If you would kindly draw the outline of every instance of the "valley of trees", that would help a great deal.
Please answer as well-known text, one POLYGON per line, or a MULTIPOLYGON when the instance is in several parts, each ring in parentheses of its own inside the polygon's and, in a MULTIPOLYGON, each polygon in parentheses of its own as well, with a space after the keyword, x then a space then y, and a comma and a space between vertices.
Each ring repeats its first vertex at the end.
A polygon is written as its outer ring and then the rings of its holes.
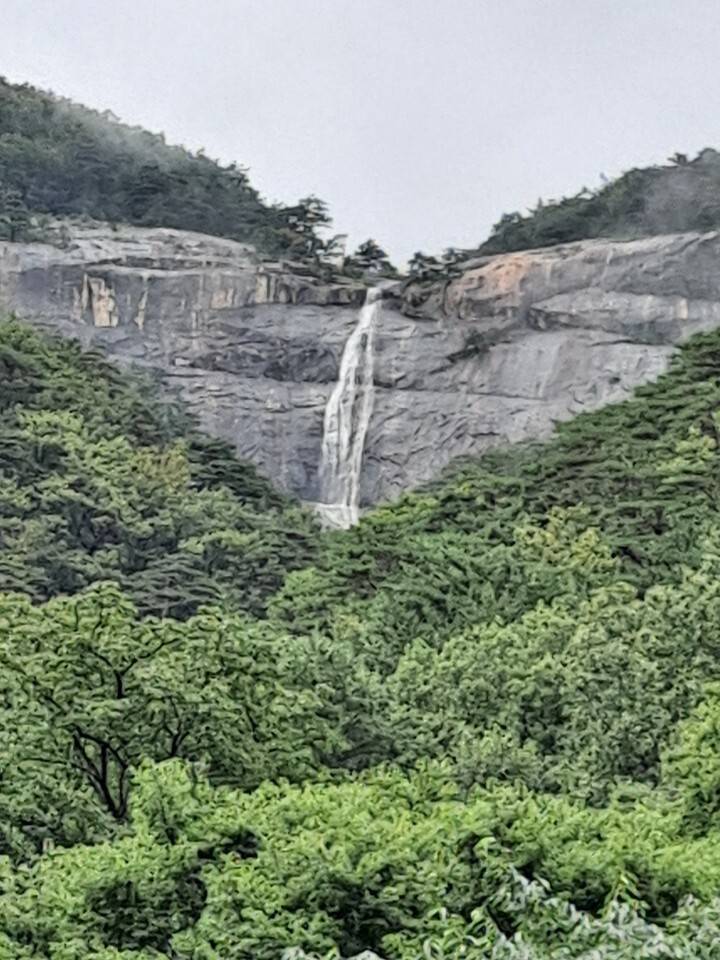
POLYGON ((198 433, 179 404, 160 399, 152 383, 117 372, 99 357, 10 321, 0 325, 0 685, 0 956, 13 960, 274 960, 283 956, 350 957, 368 948, 388 960, 566 960, 709 959, 720 953, 720 334, 698 336, 682 350, 670 373, 629 400, 565 424, 549 444, 513 448, 455 468, 435 484, 370 513, 351 531, 320 534, 314 520, 216 442, 198 433))
MULTIPOLYGON (((389 960, 720 960, 720 332, 697 337, 681 350, 668 374, 627 401, 564 424, 550 443, 517 447, 455 466, 435 483, 368 514, 350 531, 322 533, 313 517, 195 425, 180 402, 162 396, 152 378, 118 372, 99 355, 7 319, 0 322, 0 956, 9 960, 336 960, 368 950, 389 960)), ((0 238, 19 241, 42 229, 42 217, 80 217, 204 231, 253 243, 264 254, 326 264, 341 244, 321 237, 329 217, 314 196, 291 207, 266 205, 241 170, 166 144, 162 138, 32 89, 0 82, 0 238)), ((708 150, 692 161, 678 155, 668 167, 632 171, 601 189, 503 218, 480 252, 491 253, 603 235, 633 235, 719 226, 720 159, 708 150)), ((370 279, 397 274, 383 248, 370 239, 344 262, 347 275, 370 279)), ((455 274, 465 253, 452 250, 438 258, 416 255, 410 276, 429 283, 455 274)))

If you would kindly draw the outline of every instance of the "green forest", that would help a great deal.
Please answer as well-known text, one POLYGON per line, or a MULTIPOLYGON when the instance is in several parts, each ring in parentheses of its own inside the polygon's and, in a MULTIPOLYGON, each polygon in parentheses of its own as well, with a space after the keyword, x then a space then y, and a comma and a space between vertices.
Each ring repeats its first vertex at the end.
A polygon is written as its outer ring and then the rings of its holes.
MULTIPOLYGON (((101 355, 6 318, 0 324, 0 960, 341 960, 368 951, 386 960, 720 960, 720 332, 695 337, 679 351, 668 374, 627 400, 563 424, 548 443, 516 446, 455 465, 434 483, 368 513, 349 531, 329 532, 222 442, 203 434, 180 401, 162 392, 154 377, 116 370, 101 355)), ((164 138, 33 88, 0 81, 0 240, 38 239, 51 218, 82 218, 201 231, 254 244, 262 255, 321 263, 333 253, 327 209, 315 196, 290 207, 263 201, 242 169, 166 143, 164 138)), ((633 170, 600 188, 503 217, 479 252, 496 253, 599 236, 629 236, 720 227, 720 155, 707 150, 692 160, 678 153, 667 166, 633 170)), ((397 275, 382 247, 369 239, 344 263, 345 274, 366 280, 397 275)), ((410 278, 453 275, 467 252, 449 250, 443 259, 414 257, 410 278)))
POLYGON ((312 195, 292 205, 268 204, 253 187, 245 170, 235 164, 222 165, 202 153, 167 144, 163 135, 123 124, 108 111, 101 113, 25 84, 11 84, 0 77, 0 238, 15 240, 42 237, 42 215, 56 217, 85 217, 108 222, 165 227, 202 232, 253 244, 264 255, 313 259, 328 244, 317 231, 331 222, 325 203, 312 195))
POLYGON ((310 516, 221 444, 199 433, 179 403, 161 398, 152 382, 115 371, 99 356, 9 320, 0 325, 0 737, 0 956, 9 960, 265 960, 351 957, 367 949, 388 960, 635 960, 653 957, 704 960, 720 956, 720 336, 700 335, 681 350, 670 372, 629 400, 567 423, 548 444, 517 447, 457 466, 433 485, 368 514, 351 531, 322 533, 310 516))
POLYGON ((489 237, 478 249, 478 253, 495 254, 599 237, 632 238, 648 235, 698 230, 703 231, 720 228, 720 152, 706 147, 691 161, 686 154, 676 153, 666 164, 632 169, 613 179, 606 179, 598 189, 584 188, 576 194, 559 200, 539 201, 534 209, 525 214, 518 212, 504 214, 494 226, 489 237))
POLYGON ((430 283, 449 280, 460 275, 462 262, 478 256, 489 256, 597 238, 607 238, 627 240, 662 234, 720 229, 720 152, 706 147, 693 160, 678 152, 666 164, 632 169, 613 179, 604 178, 601 186, 594 189, 583 188, 575 194, 556 200, 539 200, 534 208, 526 212, 505 213, 493 226, 487 239, 473 249, 448 248, 438 257, 417 251, 408 263, 409 280, 430 283))
MULTIPOLYGON (((202 152, 168 144, 163 135, 120 122, 109 110, 101 113, 26 84, 12 84, 0 77, 0 239, 22 240, 44 239, 47 218, 87 218, 108 222, 191 230, 251 243, 265 257, 291 257, 326 272, 339 269, 350 277, 398 276, 385 251, 371 238, 339 263, 342 235, 328 235, 332 221, 326 204, 313 194, 290 205, 266 202, 252 185, 246 170, 236 164, 222 165, 202 152)), ((706 148, 693 159, 677 152, 667 164, 633 169, 595 189, 586 189, 560 200, 539 201, 533 211, 505 213, 475 251, 449 249, 441 258, 417 253, 409 263, 409 277, 425 279, 452 275, 457 263, 474 254, 495 254, 604 236, 626 238, 663 233, 720 228, 720 153, 706 148)))

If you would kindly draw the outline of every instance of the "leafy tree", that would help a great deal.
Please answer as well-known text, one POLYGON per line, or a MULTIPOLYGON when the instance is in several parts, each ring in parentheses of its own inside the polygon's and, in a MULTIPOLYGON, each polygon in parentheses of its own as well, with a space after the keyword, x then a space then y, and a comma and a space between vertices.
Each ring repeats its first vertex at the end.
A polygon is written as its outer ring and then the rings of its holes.
POLYGON ((47 853, 29 867, 4 866, 0 908, 0 933, 9 956, 49 955, 140 960, 161 957, 221 956, 234 960, 287 956, 351 956, 365 948, 395 960, 454 956, 582 960, 594 952, 621 960, 666 955, 682 960, 715 958, 719 925, 717 838, 684 841, 671 808, 643 802, 592 811, 567 798, 531 797, 503 787, 483 790, 463 800, 441 765, 426 764, 409 778, 392 771, 376 772, 352 783, 297 786, 265 784, 252 794, 214 789, 190 767, 175 759, 161 764, 143 763, 135 775, 128 829, 110 841, 47 853))
POLYGON ((302 682, 303 643, 291 643, 253 623, 210 611, 182 624, 172 620, 137 620, 134 608, 117 588, 103 584, 73 599, 58 599, 36 608, 20 596, 3 596, 0 617, 0 658, 3 668, 3 704, 0 726, 8 750, 5 761, 22 777, 8 782, 7 803, 14 802, 13 790, 39 804, 44 790, 50 793, 45 802, 50 809, 56 804, 54 781, 61 775, 60 801, 69 793, 78 793, 86 807, 88 794, 94 795, 98 824, 105 816, 121 823, 127 815, 131 769, 145 758, 160 760, 182 756, 205 764, 213 779, 249 787, 269 777, 302 777, 316 768, 321 755, 339 742, 320 714, 321 702, 302 682))
POLYGON ((30 215, 19 190, 9 187, 4 187, 0 182, 0 236, 11 241, 19 241, 25 239, 30 225, 30 215))
POLYGON ((398 276, 398 272, 391 262, 386 252, 371 238, 359 245, 355 253, 345 259, 345 271, 352 275, 370 278, 379 277, 393 278, 398 276))
POLYGON ((0 588, 24 592, 37 599, 77 591, 95 581, 113 579, 121 582, 145 613, 188 617, 204 603, 224 601, 234 607, 262 614, 267 597, 280 587, 287 571, 308 561, 318 537, 311 518, 269 486, 250 465, 239 462, 226 444, 199 435, 176 405, 161 401, 154 386, 119 374, 95 355, 82 353, 76 346, 46 339, 15 324, 0 325, 0 410, 4 411, 0 460, 0 588))
POLYGON ((710 683, 707 688, 704 696, 690 716, 681 723, 663 758, 663 773, 665 782, 674 787, 681 795, 685 813, 692 829, 703 831, 716 822, 720 807, 720 686, 716 683, 710 683))

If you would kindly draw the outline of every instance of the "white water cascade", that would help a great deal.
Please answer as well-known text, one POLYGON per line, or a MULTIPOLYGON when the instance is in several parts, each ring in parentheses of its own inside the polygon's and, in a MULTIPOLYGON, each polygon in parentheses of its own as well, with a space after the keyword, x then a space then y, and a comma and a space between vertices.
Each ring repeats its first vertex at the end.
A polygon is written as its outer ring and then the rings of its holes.
POLYGON ((381 290, 374 288, 368 290, 357 324, 345 344, 337 381, 330 396, 325 410, 320 469, 321 497, 315 508, 327 527, 346 528, 356 523, 359 517, 359 488, 365 440, 373 406, 373 382, 374 336, 376 321, 381 308, 381 290))

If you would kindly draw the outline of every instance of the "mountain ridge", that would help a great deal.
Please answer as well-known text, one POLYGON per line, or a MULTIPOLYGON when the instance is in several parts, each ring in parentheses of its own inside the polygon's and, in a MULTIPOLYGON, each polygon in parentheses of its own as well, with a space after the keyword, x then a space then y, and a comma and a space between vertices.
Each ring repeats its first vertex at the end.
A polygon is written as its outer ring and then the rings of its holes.
MULTIPOLYGON (((23 196, 15 186, 0 203, 0 307, 23 318, 0 322, 0 950, 1 960, 457 960, 650 960, 718 960, 720 922, 720 232, 706 230, 629 239, 593 239, 479 258, 422 259, 399 281, 371 243, 348 273, 322 262, 310 231, 299 230, 301 256, 166 227, 23 219, 23 196), (367 429, 359 480, 365 512, 349 530, 326 531, 288 492, 316 492, 322 446, 333 456, 340 493, 367 429)), ((612 190, 508 228, 588 227, 581 210, 603 214, 612 190)), ((138 218, 153 214, 150 177, 140 180, 138 218)), ((74 187, 96 191, 88 156, 74 187)), ((0 131, 0 179, 13 143, 0 131)))
MULTIPOLYGON (((368 429, 360 481, 360 505, 377 503, 431 480, 455 458, 480 454, 498 445, 548 437, 557 421, 626 397, 633 388, 663 373, 676 346, 694 333, 720 326, 720 290, 714 265, 720 253, 720 234, 705 232, 616 241, 596 239, 472 260, 444 280, 387 282, 372 351, 374 406, 368 429)), ((117 362, 153 370, 181 392, 205 429, 230 443, 284 489, 309 502, 320 500, 319 470, 324 411, 367 289, 368 279, 322 278, 290 260, 264 261, 251 247, 228 240, 164 229, 65 224, 55 230, 56 244, 0 242, 0 306, 29 321, 102 348, 117 362)))

